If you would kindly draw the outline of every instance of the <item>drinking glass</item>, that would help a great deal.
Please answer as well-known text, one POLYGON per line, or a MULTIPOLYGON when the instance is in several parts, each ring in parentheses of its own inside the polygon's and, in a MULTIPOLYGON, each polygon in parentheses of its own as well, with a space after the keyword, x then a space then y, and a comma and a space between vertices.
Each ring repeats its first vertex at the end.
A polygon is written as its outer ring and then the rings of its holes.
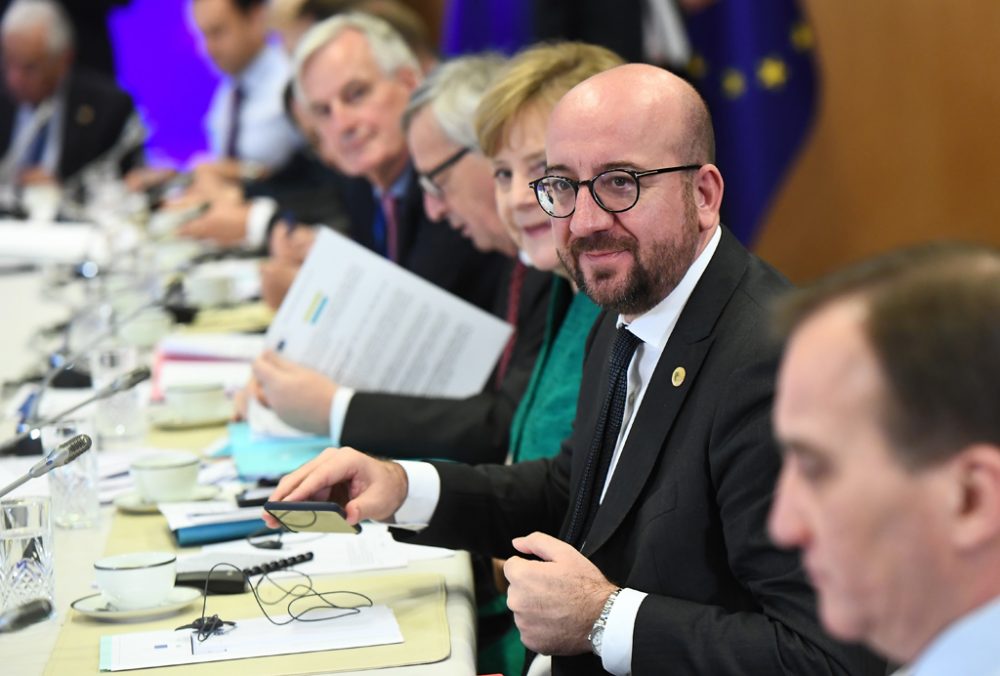
MULTIPOLYGON (((56 525, 63 528, 86 528, 95 525, 99 519, 98 472, 97 449, 93 447, 68 464, 53 469, 47 474, 51 496, 52 518, 56 525)), ((66 420, 45 426, 41 430, 41 439, 45 453, 50 453, 61 444, 80 434, 87 434, 93 438, 89 423, 82 420, 66 420)))
MULTIPOLYGON (((98 402, 96 408, 96 429, 102 449, 107 450, 140 443, 146 432, 146 422, 139 390, 134 388, 119 392, 98 402)), ((139 361, 137 348, 133 346, 117 345, 96 350, 91 358, 91 371, 93 387, 97 390, 108 385, 115 379, 137 367, 139 361)))
POLYGON ((52 602, 54 595, 54 585, 52 539, 49 498, 35 496, 16 499, 0 500, 0 613, 36 599, 45 599, 52 602))

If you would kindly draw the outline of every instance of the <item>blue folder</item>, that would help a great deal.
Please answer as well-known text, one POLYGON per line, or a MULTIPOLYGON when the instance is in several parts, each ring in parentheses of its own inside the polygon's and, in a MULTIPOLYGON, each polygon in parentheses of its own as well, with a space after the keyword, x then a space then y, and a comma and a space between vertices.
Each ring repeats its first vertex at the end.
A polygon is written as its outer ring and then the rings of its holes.
POLYGON ((246 423, 231 423, 228 428, 231 454, 241 479, 251 481, 263 478, 279 478, 312 459, 333 443, 329 437, 271 438, 258 439, 252 437, 249 427, 246 423))
POLYGON ((252 520, 184 527, 173 531, 179 546, 184 547, 240 539, 264 528, 265 524, 262 519, 250 519, 252 520))

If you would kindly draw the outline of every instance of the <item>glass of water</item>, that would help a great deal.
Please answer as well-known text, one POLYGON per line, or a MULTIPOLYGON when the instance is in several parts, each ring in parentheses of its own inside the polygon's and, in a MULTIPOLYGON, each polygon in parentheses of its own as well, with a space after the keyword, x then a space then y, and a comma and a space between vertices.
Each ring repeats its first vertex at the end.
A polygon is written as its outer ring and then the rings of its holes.
MULTIPOLYGON (((99 519, 98 472, 97 449, 91 448, 71 462, 55 468, 47 474, 50 488, 52 511, 52 519, 56 525, 65 528, 86 528, 95 525, 99 519)), ((90 426, 86 421, 69 420, 42 427, 41 440, 45 453, 50 453, 61 444, 80 434, 87 434, 93 438, 90 426)))
POLYGON ((54 586, 52 536, 50 517, 50 503, 48 497, 24 497, 26 498, 0 500, 0 613, 37 599, 54 600, 54 586))
MULTIPOLYGON (((140 390, 134 387, 115 394, 98 402, 96 406, 96 429, 103 450, 110 450, 138 445, 146 434, 146 422, 140 390)), ((96 350, 91 356, 91 367, 92 383, 95 390, 105 387, 117 378, 136 368, 139 364, 138 350, 134 346, 124 345, 117 345, 96 350)))

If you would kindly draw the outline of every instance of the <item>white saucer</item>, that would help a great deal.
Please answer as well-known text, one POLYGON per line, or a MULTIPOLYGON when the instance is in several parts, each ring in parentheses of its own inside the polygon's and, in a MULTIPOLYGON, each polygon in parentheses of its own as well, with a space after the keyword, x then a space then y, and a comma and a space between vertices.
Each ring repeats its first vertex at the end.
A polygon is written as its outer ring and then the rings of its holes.
POLYGON ((117 609, 110 605, 106 598, 100 593, 78 599, 72 603, 71 607, 81 614, 100 620, 116 622, 148 620, 172 614, 186 607, 202 597, 201 590, 192 587, 175 586, 171 591, 165 601, 155 607, 127 610, 117 609))
POLYGON ((233 406, 231 402, 227 401, 212 410, 206 411, 196 416, 184 415, 165 406, 156 407, 149 409, 149 420, 151 425, 162 430, 172 431, 194 429, 205 427, 224 425, 232 419, 233 411, 233 406))
MULTIPOLYGON (((123 512, 137 514, 150 514, 159 512, 157 503, 144 501, 136 491, 131 491, 118 496, 114 501, 115 506, 123 512)), ((183 502, 212 500, 220 493, 220 487, 213 485, 198 485, 195 489, 193 495, 183 502)))

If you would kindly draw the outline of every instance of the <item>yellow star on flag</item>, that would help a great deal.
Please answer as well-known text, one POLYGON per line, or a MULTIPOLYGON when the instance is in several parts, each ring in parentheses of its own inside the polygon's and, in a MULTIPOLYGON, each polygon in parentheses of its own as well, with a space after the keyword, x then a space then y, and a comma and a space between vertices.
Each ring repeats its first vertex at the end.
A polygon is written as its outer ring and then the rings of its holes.
POLYGON ((693 54, 688 62, 687 67, 689 75, 694 79, 703 79, 707 72, 707 64, 703 56, 699 54, 693 54))
POLYGON ((812 49, 815 41, 814 34, 810 25, 804 21, 800 21, 793 25, 791 32, 790 39, 792 45, 797 51, 802 52, 812 49))
POLYGON ((787 81, 788 76, 786 64, 781 59, 773 57, 766 57, 760 61, 757 70, 757 77, 761 85, 766 89, 774 89, 782 87, 787 81))
POLYGON ((723 92, 728 98, 735 99, 740 97, 746 90, 746 83, 745 78, 739 70, 732 68, 728 68, 724 73, 721 80, 723 92))

